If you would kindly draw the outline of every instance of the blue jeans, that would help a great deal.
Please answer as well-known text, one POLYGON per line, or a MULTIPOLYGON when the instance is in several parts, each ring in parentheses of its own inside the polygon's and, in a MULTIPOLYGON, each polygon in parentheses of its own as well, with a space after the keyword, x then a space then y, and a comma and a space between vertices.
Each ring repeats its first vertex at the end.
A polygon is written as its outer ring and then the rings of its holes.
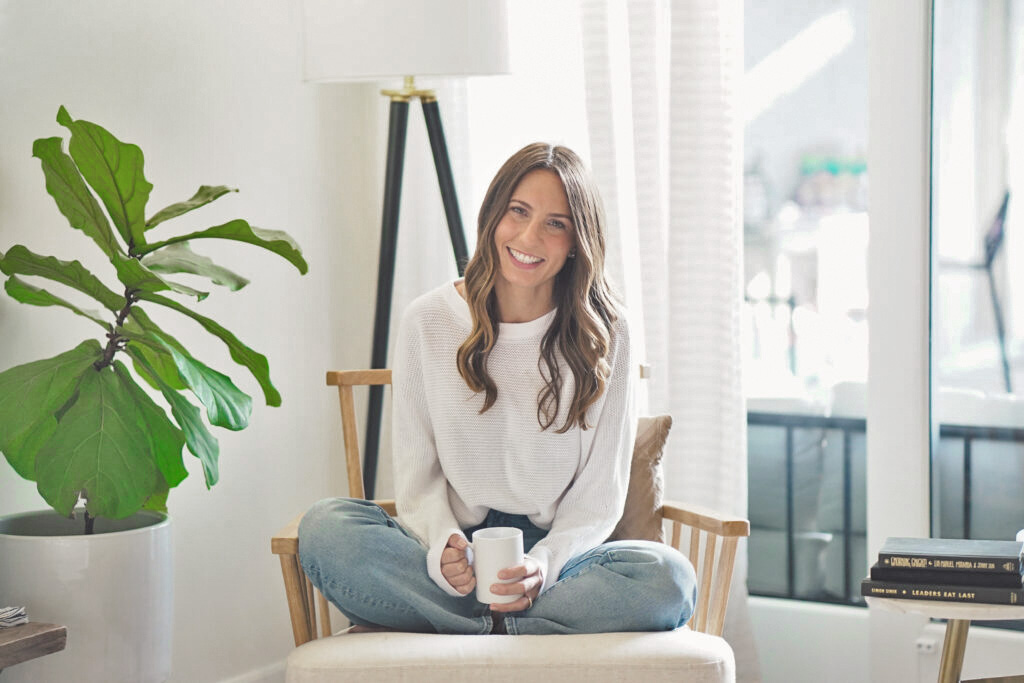
MULTIPOLYGON (((322 499, 307 512, 299 527, 299 554, 302 567, 313 584, 354 624, 383 626, 405 631, 457 634, 486 634, 492 631, 493 621, 489 606, 476 601, 474 593, 456 598, 442 591, 426 573, 426 549, 379 506, 369 501, 343 498, 322 499)), ((672 630, 687 623, 693 611, 696 597, 696 578, 690 562, 679 552, 664 544, 646 541, 608 542, 573 558, 562 569, 558 581, 536 599, 530 610, 505 614, 504 626, 508 634, 560 634, 672 630)), ((524 548, 528 550, 547 533, 530 523, 526 517, 491 511, 484 523, 467 531, 486 526, 515 526, 524 530, 524 548)))

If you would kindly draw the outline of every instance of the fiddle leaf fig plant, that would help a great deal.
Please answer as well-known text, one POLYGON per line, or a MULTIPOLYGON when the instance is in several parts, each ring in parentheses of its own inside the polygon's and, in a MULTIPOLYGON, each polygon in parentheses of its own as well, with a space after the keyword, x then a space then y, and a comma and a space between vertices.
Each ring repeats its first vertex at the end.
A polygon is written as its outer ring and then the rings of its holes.
POLYGON ((35 483, 44 500, 61 515, 70 516, 81 498, 85 501, 85 531, 90 534, 95 517, 122 518, 144 509, 166 510, 167 493, 188 475, 182 455, 185 447, 199 460, 208 489, 218 481, 219 444, 206 424, 236 431, 248 426, 253 401, 228 376, 206 365, 148 316, 146 308, 160 305, 192 319, 227 345, 231 358, 254 376, 268 405, 279 406, 282 399, 270 380, 268 360, 215 321, 194 310, 209 294, 169 278, 177 273, 198 276, 235 292, 249 281, 191 249, 205 239, 220 239, 246 243, 277 253, 305 274, 309 268, 296 242, 284 232, 258 229, 241 219, 182 235, 153 237, 152 230, 173 219, 200 208, 235 190, 225 186, 201 186, 194 196, 144 217, 152 186, 144 176, 142 149, 120 141, 99 125, 73 117, 61 106, 56 121, 71 133, 66 152, 61 137, 40 138, 33 144, 33 156, 40 160, 48 192, 72 228, 82 231, 104 253, 119 284, 112 288, 78 262, 37 254, 20 244, 0 254, 5 292, 19 303, 61 307, 102 327, 102 342, 91 338, 52 358, 27 363, 0 372, 0 450, 17 474, 35 483), (43 279, 86 295, 102 308, 84 309, 59 295, 30 283, 26 278, 43 279), (141 378, 167 403, 161 406, 138 382, 141 378), (186 296, 187 304, 165 295, 186 296))

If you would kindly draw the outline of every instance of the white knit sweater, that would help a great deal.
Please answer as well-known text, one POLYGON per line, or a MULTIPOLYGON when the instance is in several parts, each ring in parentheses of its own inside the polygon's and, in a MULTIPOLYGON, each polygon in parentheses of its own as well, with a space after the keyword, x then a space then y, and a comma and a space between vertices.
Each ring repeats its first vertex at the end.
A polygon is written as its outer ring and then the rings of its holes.
POLYGON ((621 516, 627 488, 635 426, 632 367, 627 323, 623 316, 613 325, 609 358, 611 373, 604 393, 587 412, 588 431, 575 426, 563 435, 556 432, 564 423, 575 385, 571 371, 561 358, 563 383, 559 414, 551 427, 542 431, 537 419, 538 398, 545 384, 538 368, 540 341, 555 316, 555 311, 527 323, 500 323, 498 338, 488 360, 488 370, 498 389, 497 400, 489 410, 480 414, 485 394, 471 392, 457 371, 456 352, 472 330, 470 309, 451 281, 415 300, 404 313, 393 357, 393 448, 396 501, 400 522, 427 547, 427 574, 450 595, 460 596, 440 573, 440 556, 450 535, 482 522, 490 509, 528 516, 533 524, 550 532, 529 553, 543 568, 543 591, 555 583, 564 564, 571 558, 604 542, 621 516))

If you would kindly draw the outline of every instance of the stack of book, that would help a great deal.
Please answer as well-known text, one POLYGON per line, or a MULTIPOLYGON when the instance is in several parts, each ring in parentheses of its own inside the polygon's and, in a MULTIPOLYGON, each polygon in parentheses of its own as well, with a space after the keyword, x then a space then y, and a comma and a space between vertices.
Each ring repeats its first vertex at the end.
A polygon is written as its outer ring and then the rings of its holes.
POLYGON ((861 592, 864 596, 907 599, 1014 605, 1024 604, 1024 580, 1021 575, 1024 562, 1024 543, 1017 541, 1001 541, 966 539, 908 538, 892 537, 887 539, 879 553, 878 562, 871 567, 870 576, 862 581, 861 592))

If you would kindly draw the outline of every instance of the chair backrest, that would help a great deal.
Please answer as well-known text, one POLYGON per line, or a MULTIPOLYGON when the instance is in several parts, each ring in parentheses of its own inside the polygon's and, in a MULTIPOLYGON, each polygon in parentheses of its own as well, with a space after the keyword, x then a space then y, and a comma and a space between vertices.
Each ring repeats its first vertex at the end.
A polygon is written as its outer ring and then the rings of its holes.
POLYGON ((326 378, 327 385, 338 386, 350 498, 365 498, 359 442, 359 435, 356 417, 353 386, 366 386, 391 385, 391 369, 374 369, 372 370, 344 371, 329 371, 326 378))
MULTIPOLYGON (((749 535, 749 522, 745 519, 719 514, 715 511, 694 506, 667 502, 662 504, 659 515, 669 526, 671 533, 671 546, 687 555, 698 574, 698 600, 694 616, 689 625, 693 630, 721 636, 729 594, 730 583, 738 540, 749 535), (682 535, 685 526, 688 535, 685 541, 682 535)), ((350 498, 365 498, 353 386, 379 386, 391 384, 391 371, 386 369, 365 370, 328 372, 326 377, 327 385, 338 386, 350 498)), ((396 514, 394 500, 375 500, 390 514, 396 514)), ((649 376, 649 370, 645 365, 640 367, 641 378, 649 376)), ((330 633, 329 614, 323 630, 325 634, 330 633)), ((325 604, 321 609, 322 618, 327 613, 325 604)), ((310 625, 310 631, 315 638, 315 630, 310 625)), ((303 642, 297 634, 296 643, 303 642)))

